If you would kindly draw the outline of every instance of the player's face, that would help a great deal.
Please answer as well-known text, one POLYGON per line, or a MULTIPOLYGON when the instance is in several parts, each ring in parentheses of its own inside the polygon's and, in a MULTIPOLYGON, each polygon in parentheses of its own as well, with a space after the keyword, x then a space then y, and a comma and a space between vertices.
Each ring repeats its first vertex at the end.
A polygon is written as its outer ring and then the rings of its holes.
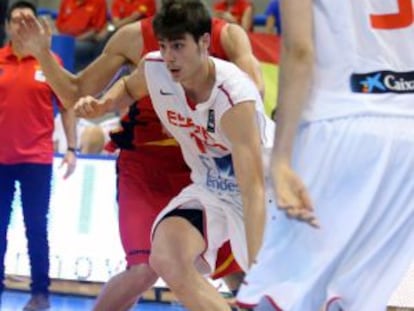
POLYGON ((167 67, 171 74, 174 81, 179 82, 191 81, 193 77, 200 73, 203 64, 207 61, 208 49, 209 35, 205 35, 196 42, 192 36, 187 33, 180 38, 172 40, 163 40, 159 41, 161 54, 165 62, 167 67))
POLYGON ((20 17, 23 15, 29 15, 34 16, 34 14, 32 10, 28 8, 15 8, 11 13, 10 19, 7 23, 6 26, 6 30, 8 35, 12 42, 19 28, 20 22, 20 17))

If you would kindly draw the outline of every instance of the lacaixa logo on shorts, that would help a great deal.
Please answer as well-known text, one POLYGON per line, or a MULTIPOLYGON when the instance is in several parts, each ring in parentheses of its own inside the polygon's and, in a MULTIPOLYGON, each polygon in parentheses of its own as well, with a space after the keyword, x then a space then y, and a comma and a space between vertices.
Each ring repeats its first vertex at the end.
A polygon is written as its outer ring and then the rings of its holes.
POLYGON ((350 79, 351 87, 351 91, 359 93, 370 93, 374 94, 385 93, 414 93, 414 72, 404 72, 382 71, 378 71, 376 72, 352 74, 350 79))

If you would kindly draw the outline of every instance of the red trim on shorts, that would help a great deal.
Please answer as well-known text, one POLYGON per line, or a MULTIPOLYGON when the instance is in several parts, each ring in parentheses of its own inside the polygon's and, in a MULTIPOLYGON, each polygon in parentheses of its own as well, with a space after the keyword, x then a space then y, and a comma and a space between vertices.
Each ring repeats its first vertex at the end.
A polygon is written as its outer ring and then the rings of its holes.
POLYGON ((330 307, 331 307, 333 303, 338 301, 343 299, 342 298, 341 296, 334 296, 330 298, 325 304, 324 310, 327 311, 328 311, 330 307))
MULTIPOLYGON (((336 302, 343 299, 342 298, 341 296, 333 296, 335 297, 331 297, 325 304, 325 307, 322 309, 325 311, 329 311, 329 309, 335 301, 336 302)), ((264 298, 268 300, 272 307, 275 311, 283 311, 283 310, 269 295, 265 295, 264 298)), ((248 304, 241 302, 237 300, 236 302, 237 306, 241 307, 242 308, 253 308, 257 306, 257 304, 248 304)), ((247 284, 247 282, 243 282, 243 284, 247 284)))
POLYGON ((277 311, 282 311, 284 310, 277 305, 277 304, 270 296, 266 295, 265 297, 270 303, 273 308, 277 311))
POLYGON ((223 261, 219 261, 220 252, 222 251, 223 246, 219 249, 218 254, 218 258, 217 256, 215 271, 209 276, 214 280, 215 280, 234 273, 239 272, 243 272, 243 271, 240 267, 235 259, 233 254, 229 253, 227 258, 223 261))
POLYGON ((237 300, 236 301, 236 305, 241 308, 245 308, 248 309, 253 308, 257 306, 257 304, 249 304, 243 303, 237 300))
POLYGON ((228 99, 229 102, 231 106, 234 106, 234 103, 230 96, 229 92, 224 88, 223 84, 222 84, 217 87, 225 94, 228 99))

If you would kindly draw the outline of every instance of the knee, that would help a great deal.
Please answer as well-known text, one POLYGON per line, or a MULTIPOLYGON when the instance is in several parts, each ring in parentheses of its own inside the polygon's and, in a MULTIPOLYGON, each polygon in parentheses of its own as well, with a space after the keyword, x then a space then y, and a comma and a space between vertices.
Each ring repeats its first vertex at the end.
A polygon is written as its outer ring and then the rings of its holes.
POLYGON ((181 260, 179 259, 164 253, 160 253, 152 252, 149 261, 150 265, 158 275, 168 283, 176 283, 182 280, 184 271, 180 267, 184 266, 181 260))
POLYGON ((157 273, 147 264, 140 264, 136 265, 133 265, 128 268, 127 272, 133 279, 138 280, 140 284, 143 283, 149 286, 152 286, 156 281, 158 277, 157 273))

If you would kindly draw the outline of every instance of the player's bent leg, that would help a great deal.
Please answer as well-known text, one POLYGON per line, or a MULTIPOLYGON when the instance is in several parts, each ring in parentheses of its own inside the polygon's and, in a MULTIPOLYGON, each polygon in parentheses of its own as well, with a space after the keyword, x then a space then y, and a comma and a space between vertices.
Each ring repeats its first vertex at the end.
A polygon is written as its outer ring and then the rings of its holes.
POLYGON ((152 270, 148 264, 138 264, 130 267, 126 270, 116 275, 109 280, 103 288, 96 301, 93 311, 127 311, 136 303, 140 296, 154 284, 159 276, 152 270))
POLYGON ((202 254, 206 246, 206 244, 200 232, 187 220, 178 216, 174 216, 162 220, 157 227, 153 237, 152 251, 150 257, 150 264, 157 273, 168 285, 177 297, 189 310, 198 311, 230 311, 230 308, 224 299, 219 293, 195 268, 194 263, 198 257, 202 254))

